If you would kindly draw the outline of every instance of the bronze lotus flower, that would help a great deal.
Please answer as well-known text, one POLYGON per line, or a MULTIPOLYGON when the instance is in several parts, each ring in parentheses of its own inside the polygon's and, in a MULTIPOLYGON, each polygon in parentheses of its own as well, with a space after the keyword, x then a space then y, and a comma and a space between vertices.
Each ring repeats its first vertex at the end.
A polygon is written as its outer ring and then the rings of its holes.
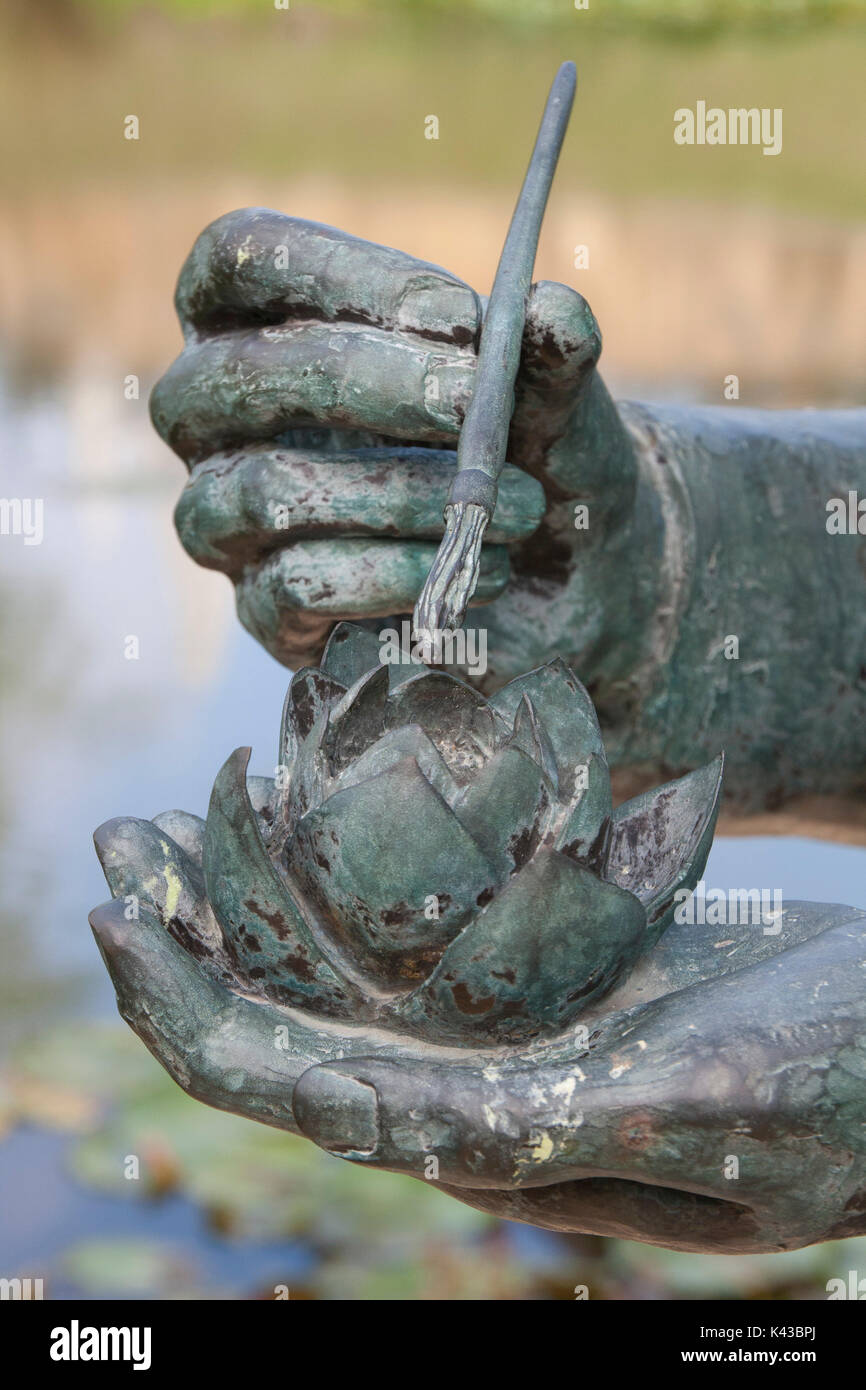
POLYGON ((166 930, 220 990, 310 1014, 325 1026, 362 1025, 440 1044, 511 1045, 558 1033, 621 980, 672 921, 677 890, 694 888, 707 860, 719 804, 722 759, 613 810, 608 769, 592 701, 571 671, 559 659, 513 681, 488 700, 454 676, 435 669, 380 664, 376 637, 364 629, 341 623, 331 636, 320 668, 300 670, 291 681, 284 709, 276 777, 246 777, 249 749, 235 751, 217 775, 206 820, 173 810, 151 820, 119 819, 104 824, 94 837, 113 897, 157 912, 166 930))

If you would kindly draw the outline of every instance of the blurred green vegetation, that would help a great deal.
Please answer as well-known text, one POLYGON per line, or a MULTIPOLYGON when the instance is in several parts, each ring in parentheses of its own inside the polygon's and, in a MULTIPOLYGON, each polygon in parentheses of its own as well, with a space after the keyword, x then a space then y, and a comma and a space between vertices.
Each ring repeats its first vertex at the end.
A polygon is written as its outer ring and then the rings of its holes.
POLYGON ((4 11, 5 42, 0 49, 0 154, 8 183, 22 193, 143 186, 182 180, 188 186, 212 185, 215 179, 330 178, 393 189, 515 187, 552 72, 563 58, 574 57, 580 70, 578 100, 557 186, 612 194, 733 200, 850 217, 866 212, 866 184, 862 176, 866 119, 866 5, 863 0, 695 0, 591 0, 587 12, 562 4, 557 21, 549 0, 475 0, 470 9, 456 1, 345 0, 277 12, 269 0, 237 0, 224 6, 193 0, 141 4, 134 0, 83 0, 71 9, 56 3, 38 7, 39 24, 18 24, 4 11), (678 147, 673 141, 673 112, 702 98, 708 105, 783 108, 785 146, 780 156, 767 159, 757 147, 678 147), (660 22, 677 17, 718 16, 710 42, 660 22), (130 111, 141 118, 141 139, 124 140, 122 120, 130 111), (439 139, 424 139, 426 114, 440 118, 439 139), (745 22, 763 15, 769 34, 756 34, 745 22))
MULTIPOLYGON (((295 1136, 212 1110, 190 1099, 175 1085, 128 1031, 115 1024, 67 1025, 30 1038, 13 1060, 0 1091, 0 1119, 10 1133, 21 1122, 70 1133, 69 1175, 82 1186, 138 1204, 143 1216, 164 1198, 180 1196, 197 1206, 214 1236, 231 1241, 275 1241, 275 1276, 279 1274, 279 1242, 299 1241, 310 1254, 308 1275, 288 1278, 292 1298, 504 1298, 534 1296, 537 1273, 503 1245, 499 1223, 443 1196, 427 1184, 391 1174, 367 1172, 325 1154, 295 1136), (129 1178, 131 1155, 140 1163, 138 1178, 129 1178)), ((104 1297, 110 1292, 158 1297, 274 1296, 274 1289, 213 1289, 186 1246, 127 1234, 85 1239, 57 1252, 53 1273, 89 1294, 104 1297)), ((571 1253, 564 1247, 558 1263, 568 1266, 571 1253)))
MULTIPOLYGON (((713 34, 736 27, 772 31, 795 24, 814 25, 832 24, 863 17, 865 0, 580 0, 579 4, 571 0, 327 0, 314 8, 355 15, 376 10, 413 16, 478 16, 523 27, 552 26, 564 27, 572 22, 571 9, 598 10, 600 23, 620 27, 643 27, 674 32, 713 34)), ((222 13, 259 15, 263 0, 150 0, 151 8, 196 17, 207 17, 222 13)), ((82 9, 103 15, 139 8, 142 0, 76 0, 82 9)), ((291 7, 297 7, 297 0, 291 0, 291 7)))

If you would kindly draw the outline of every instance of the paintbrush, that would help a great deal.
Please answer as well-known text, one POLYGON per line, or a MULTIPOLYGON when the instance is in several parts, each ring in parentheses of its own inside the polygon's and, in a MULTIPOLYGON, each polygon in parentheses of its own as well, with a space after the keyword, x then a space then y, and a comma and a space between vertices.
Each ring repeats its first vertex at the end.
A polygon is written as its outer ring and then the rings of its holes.
POLYGON ((540 229, 576 90, 576 67, 571 61, 561 65, 551 87, 527 171, 506 238, 482 327, 473 394, 464 419, 457 448, 457 470, 444 511, 445 533, 414 611, 413 626, 417 633, 428 634, 459 629, 477 584, 483 535, 496 507, 499 479, 505 458, 526 310, 540 229))

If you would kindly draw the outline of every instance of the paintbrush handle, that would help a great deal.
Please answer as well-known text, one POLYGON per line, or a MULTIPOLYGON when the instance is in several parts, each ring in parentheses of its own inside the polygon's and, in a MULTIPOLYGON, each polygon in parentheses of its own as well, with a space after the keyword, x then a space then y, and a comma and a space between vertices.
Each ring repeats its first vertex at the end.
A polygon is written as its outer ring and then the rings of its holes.
POLYGON ((505 240, 483 324, 472 398, 464 419, 457 450, 458 472, 449 494, 449 502, 477 502, 492 516, 496 501, 498 479, 504 463, 514 399, 514 385, 519 364, 526 307, 542 221, 577 87, 575 65, 568 61, 561 66, 552 83, 527 172, 505 240))
POLYGON ((563 63, 552 84, 522 188, 505 241, 482 329, 473 393, 460 434, 457 452, 458 467, 444 511, 445 532, 414 610, 414 629, 430 634, 460 627, 477 584, 484 531, 496 507, 498 481, 505 459, 529 291, 542 219, 572 106, 576 85, 576 70, 572 62, 563 63))

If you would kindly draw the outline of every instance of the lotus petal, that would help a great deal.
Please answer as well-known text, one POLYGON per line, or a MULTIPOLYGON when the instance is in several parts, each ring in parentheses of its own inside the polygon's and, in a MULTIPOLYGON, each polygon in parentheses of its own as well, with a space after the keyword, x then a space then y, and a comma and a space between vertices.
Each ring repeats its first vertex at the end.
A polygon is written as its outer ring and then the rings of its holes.
POLYGON ((321 671, 348 689, 362 677, 380 664, 380 645, 376 634, 354 624, 339 621, 330 634, 320 663, 321 671))
POLYGON ((391 691, 395 690, 404 683, 415 678, 419 674, 418 665, 412 661, 399 665, 392 661, 389 665, 389 679, 391 691))
POLYGON ((419 725, 407 725, 384 734, 340 775, 334 790, 343 790, 377 775, 394 766, 408 756, 414 759, 426 779, 449 806, 453 807, 461 792, 437 748, 419 725))
POLYGON ((651 934, 648 943, 653 945, 673 919, 678 889, 692 891, 702 876, 711 845, 720 803, 724 758, 722 754, 710 764, 666 785, 638 796, 618 807, 614 815, 605 877, 635 893, 645 905, 651 934))
POLYGON ((565 1027, 592 999, 611 988, 640 953, 646 925, 646 912, 635 896, 604 881, 556 851, 543 849, 448 946, 430 980, 407 1000, 401 1011, 414 1026, 431 1029, 443 1039, 514 1042, 565 1027))
POLYGON ((202 870, 178 843, 153 822, 135 818, 116 818, 101 825, 94 834, 94 844, 113 897, 126 899, 132 921, 136 917, 141 903, 151 904, 170 933, 194 958, 210 962, 221 976, 228 970, 228 958, 222 936, 206 896, 202 870))
POLYGON ((553 796, 558 798, 559 792, 558 784, 559 780, 555 756, 551 742, 546 730, 540 722, 532 700, 528 694, 524 694, 520 701, 514 721, 513 730, 506 741, 507 745, 519 748, 534 761, 542 771, 547 781, 553 796))
POLYGON ((275 848, 304 812, 321 798, 323 790, 324 765, 321 750, 330 710, 347 691, 343 685, 315 668, 304 668, 292 678, 285 700, 282 718, 278 758, 282 772, 274 821, 272 844, 275 848))
POLYGON ((199 816, 180 810, 169 810, 152 818, 152 824, 162 830, 189 855, 190 859, 200 868, 202 859, 202 852, 205 821, 199 816))
POLYGON ((204 842, 204 876, 210 902, 223 929, 229 949, 241 977, 281 1003, 310 1007, 333 1017, 356 1013, 361 1005, 359 996, 326 959, 288 885, 281 878, 268 853, 247 791, 246 771, 250 750, 242 747, 231 755, 216 778, 210 802, 204 842))
POLYGON ((494 869, 412 758, 408 757, 366 781, 335 793, 300 822, 286 852, 291 873, 331 916, 340 948, 371 976, 370 991, 378 984, 394 990, 407 981, 422 979, 438 960, 443 946, 495 888, 497 877, 494 869))
POLYGON ((609 769, 604 755, 592 753, 584 766, 583 775, 576 775, 573 796, 555 840, 557 848, 574 860, 602 874, 607 858, 611 829, 612 801, 609 769))
POLYGON ((461 784, 470 780, 493 752, 496 744, 496 728, 493 715, 484 696, 456 677, 440 671, 424 669, 392 690, 385 710, 385 728, 389 729, 408 724, 419 724, 435 743, 456 780, 461 784))
POLYGON ((346 692, 346 687, 317 669, 306 667, 296 673, 291 680, 284 705, 281 736, 281 751, 290 752, 293 747, 311 737, 326 719, 330 710, 346 692))
POLYGON ((511 681, 491 698, 490 706, 512 722, 525 693, 529 695, 539 718, 550 738, 556 762, 561 797, 568 800, 574 792, 574 768, 586 763, 592 752, 603 756, 603 744, 595 711, 589 695, 570 669, 561 659, 557 659, 511 681))
POLYGON ((389 672, 386 666, 380 665, 367 672, 353 685, 331 710, 324 737, 324 749, 331 775, 336 775, 362 753, 382 735, 385 706, 389 691, 389 672))
POLYGON ((524 865, 538 846, 551 802, 549 786, 538 763, 515 746, 508 746, 494 754, 474 780, 462 790, 453 805, 454 813, 486 855, 503 879, 524 865))

